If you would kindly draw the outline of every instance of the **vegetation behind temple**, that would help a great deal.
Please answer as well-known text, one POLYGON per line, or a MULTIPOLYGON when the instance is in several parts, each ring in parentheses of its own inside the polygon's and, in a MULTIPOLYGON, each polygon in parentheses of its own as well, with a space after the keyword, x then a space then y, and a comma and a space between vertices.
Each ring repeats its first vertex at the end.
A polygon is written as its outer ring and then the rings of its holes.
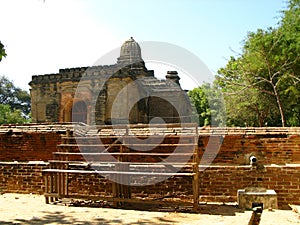
MULTIPOLYGON (((4 76, 0 76, 0 124, 7 124, 11 123, 14 124, 20 124, 30 122, 30 95, 25 91, 21 89, 14 86, 13 82, 8 79, 4 76)), ((0 62, 7 55, 5 49, 4 45, 0 42, 0 62)))
POLYGON ((26 91, 14 86, 13 82, 1 75, 0 80, 0 124, 18 123, 19 124, 30 122, 30 96, 27 91, 26 91))
POLYGON ((6 56, 6 54, 4 46, 1 42, 0 40, 0 62, 4 56, 5 58, 6 56))
POLYGON ((226 108, 227 126, 300 126, 300 23, 300 0, 289 0, 287 9, 282 11, 281 17, 277 27, 272 27, 265 29, 259 29, 255 32, 249 32, 243 43, 242 52, 236 56, 232 56, 225 67, 220 68, 212 85, 205 84, 189 92, 189 95, 195 104, 199 114, 200 125, 209 125, 210 118, 216 117, 218 113, 211 114, 205 101, 206 96, 203 94, 209 86, 211 92, 220 90, 223 94, 226 108))

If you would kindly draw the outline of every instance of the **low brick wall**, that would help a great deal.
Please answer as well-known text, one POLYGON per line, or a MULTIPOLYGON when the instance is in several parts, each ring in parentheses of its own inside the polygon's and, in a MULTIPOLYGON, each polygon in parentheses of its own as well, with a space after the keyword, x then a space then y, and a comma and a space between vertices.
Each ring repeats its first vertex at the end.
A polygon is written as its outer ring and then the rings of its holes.
MULTIPOLYGON (((226 132, 225 136, 212 135, 208 133, 201 133, 199 139, 199 147, 200 157, 204 154, 212 157, 213 163, 200 173, 200 201, 220 201, 229 202, 236 201, 237 190, 252 186, 259 186, 275 190, 278 195, 279 207, 283 208, 290 204, 300 204, 300 131, 282 131, 278 128, 279 132, 250 134, 243 131, 243 134, 226 132), (259 166, 255 167, 249 166, 249 158, 251 154, 257 157, 259 166), (213 152, 208 150, 207 145, 213 139, 213 152), (218 151, 215 156, 214 151, 218 151)), ((58 132, 54 131, 43 132, 39 131, 23 132, 0 132, 0 192, 31 193, 43 194, 44 182, 42 175, 42 170, 48 167, 47 161, 53 158, 52 152, 57 151, 57 146, 61 141, 61 134, 65 132, 62 130, 58 132), (45 162, 28 162, 40 160, 45 162)), ((70 175, 70 191, 79 194, 111 194, 111 183, 99 175, 70 175)), ((138 187, 133 187, 131 191, 142 194, 153 194, 161 192, 169 192, 181 197, 188 196, 192 193, 190 178, 181 178, 177 177, 152 186, 138 187)), ((74 152, 79 150, 75 147, 74 152)))
MULTIPOLYGON (((252 186, 260 186, 269 189, 274 189, 278 195, 278 203, 280 208, 286 208, 288 204, 300 204, 300 165, 288 165, 280 166, 272 165, 262 168, 258 168, 247 166, 210 166, 200 173, 200 201, 215 201, 232 202, 237 200, 237 190, 252 186)), ((48 168, 48 164, 43 162, 23 163, 16 163, 0 162, 0 192, 27 193, 33 193, 42 194, 44 191, 44 182, 41 170, 48 168)), ((111 194, 111 183, 102 177, 97 175, 70 175, 70 192, 80 194, 91 194, 95 195, 100 194, 111 194)), ((182 178, 176 177, 154 185, 141 187, 133 187, 132 192, 142 195, 147 194, 164 193, 168 193, 183 198, 191 195, 191 179, 186 177, 182 178)))
POLYGON ((0 192, 20 193, 24 193, 29 194, 29 193, 40 194, 44 194, 44 181, 42 173, 42 170, 48 168, 48 163, 40 162, 25 163, 11 162, 0 162, 0 192))
MULTIPOLYGON (((273 164, 285 165, 287 163, 300 163, 300 153, 299 149, 300 145, 300 134, 298 135, 286 133, 287 134, 246 135, 228 134, 223 137, 219 136, 215 136, 211 137, 206 134, 200 134, 199 141, 199 148, 200 156, 202 156, 207 149, 207 143, 213 139, 213 151, 217 151, 217 155, 213 155, 213 164, 218 165, 245 165, 249 164, 249 155, 255 155, 261 163, 266 165, 273 164)), ((57 146, 61 141, 61 132, 37 132, 14 132, 0 133, 0 161, 18 161, 22 162, 39 160, 40 161, 47 161, 54 158, 53 157, 52 153, 57 151, 57 146)), ((79 151, 78 149, 74 149, 74 151, 79 151)))
POLYGON ((280 208, 285 208, 289 204, 300 204, 300 165, 286 165, 282 166, 270 165, 259 169, 249 166, 212 166, 205 169, 200 175, 200 201, 222 201, 226 202, 231 201, 236 201, 237 190, 249 187, 260 186, 269 189, 274 189, 278 196, 278 203, 280 208))
POLYGON ((9 133, 0 133, 0 161, 18 161, 22 162, 31 161, 47 161, 53 158, 52 152, 57 151, 57 146, 61 141, 61 134, 54 132, 17 132, 13 133, 7 132, 9 133))
POLYGON ((213 164, 224 165, 245 165, 249 164, 249 159, 250 155, 254 155, 261 163, 266 165, 275 164, 283 165, 291 163, 300 163, 300 153, 299 149, 300 145, 300 135, 289 135, 288 133, 284 134, 269 134, 261 135, 263 134, 251 135, 238 135, 234 134, 221 136, 216 136, 212 137, 208 136, 199 136, 199 149, 201 157, 206 150, 208 142, 212 139, 212 143, 213 151, 218 151, 217 155, 213 161, 213 164))

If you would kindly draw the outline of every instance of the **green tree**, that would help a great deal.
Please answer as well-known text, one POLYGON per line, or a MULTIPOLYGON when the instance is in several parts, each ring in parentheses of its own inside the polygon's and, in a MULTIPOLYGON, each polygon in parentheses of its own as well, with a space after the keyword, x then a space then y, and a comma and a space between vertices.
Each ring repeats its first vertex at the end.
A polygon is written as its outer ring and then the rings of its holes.
POLYGON ((188 94, 193 104, 196 111, 198 111, 194 113, 199 116, 198 117, 199 126, 205 126, 210 124, 211 122, 211 113, 208 100, 207 98, 203 87, 197 87, 199 88, 194 88, 194 89, 188 92, 188 94))
POLYGON ((13 111, 9 105, 0 104, 0 124, 22 124, 28 122, 29 120, 25 118, 22 114, 21 110, 18 109, 14 110, 13 111))
POLYGON ((276 126, 284 126, 288 125, 293 126, 299 125, 298 111, 300 112, 299 106, 295 107, 296 103, 295 100, 300 98, 298 91, 300 87, 299 60, 300 40, 299 36, 300 26, 300 21, 299 0, 289 0, 288 9, 283 12, 283 16, 277 28, 269 28, 265 30, 259 29, 255 32, 250 32, 245 40, 242 53, 237 57, 231 57, 226 66, 218 71, 216 78, 217 82, 224 91, 226 102, 228 119, 232 125, 237 125, 241 126, 244 120, 245 125, 257 125, 261 126, 266 124, 276 126))
POLYGON ((300 126, 300 107, 299 103, 300 97, 300 61, 300 6, 300 0, 289 0, 287 9, 282 11, 283 15, 281 22, 280 20, 280 25, 279 29, 284 35, 284 40, 282 43, 283 54, 296 62, 291 65, 291 68, 285 73, 289 76, 293 78, 297 82, 292 82, 286 89, 284 93, 285 100, 288 104, 285 108, 285 112, 287 116, 286 124, 290 126, 300 126))
POLYGON ((209 125, 216 126, 224 126, 226 121, 225 116, 225 110, 224 106, 223 97, 220 91, 216 85, 211 85, 210 83, 206 83, 188 92, 188 94, 193 104, 196 111, 194 114, 197 115, 197 120, 200 126, 205 126, 209 125))
MULTIPOLYGON (((25 91, 19 88, 15 87, 13 83, 5 77, 1 75, 0 80, 0 124, 17 123, 22 124, 30 121, 30 95, 25 91)), ((0 62, 4 56, 6 58, 6 52, 4 46, 0 40, 0 62)))
POLYGON ((11 81, 7 78, 5 76, 1 76, 0 79, 0 103, 2 104, 6 104, 10 106, 12 110, 19 109, 26 117, 30 113, 30 109, 31 101, 30 96, 27 91, 21 89, 15 86, 12 81, 11 81))
POLYGON ((4 46, 1 42, 0 40, 0 62, 4 56, 5 58, 6 56, 6 54, 4 46))

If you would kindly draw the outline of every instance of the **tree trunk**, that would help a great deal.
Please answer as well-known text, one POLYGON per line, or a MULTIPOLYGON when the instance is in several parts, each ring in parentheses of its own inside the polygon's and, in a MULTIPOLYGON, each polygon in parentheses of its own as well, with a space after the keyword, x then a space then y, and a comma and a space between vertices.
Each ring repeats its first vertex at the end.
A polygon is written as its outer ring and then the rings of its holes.
POLYGON ((273 84, 272 83, 273 88, 277 103, 278 107, 280 112, 281 118, 282 127, 285 127, 285 118, 282 105, 279 94, 278 93, 276 89, 276 86, 273 84))
POLYGON ((255 109, 258 119, 259 126, 262 127, 264 126, 263 118, 262 118, 261 114, 257 105, 255 105, 255 109))

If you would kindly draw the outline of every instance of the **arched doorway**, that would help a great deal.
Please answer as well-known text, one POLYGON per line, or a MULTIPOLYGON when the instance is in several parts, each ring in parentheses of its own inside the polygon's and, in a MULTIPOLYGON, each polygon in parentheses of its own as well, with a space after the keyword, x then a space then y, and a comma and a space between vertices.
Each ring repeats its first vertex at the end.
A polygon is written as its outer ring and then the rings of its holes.
POLYGON ((75 103, 74 102, 72 109, 72 122, 78 122, 87 123, 87 106, 85 102, 83 101, 79 101, 75 103))

